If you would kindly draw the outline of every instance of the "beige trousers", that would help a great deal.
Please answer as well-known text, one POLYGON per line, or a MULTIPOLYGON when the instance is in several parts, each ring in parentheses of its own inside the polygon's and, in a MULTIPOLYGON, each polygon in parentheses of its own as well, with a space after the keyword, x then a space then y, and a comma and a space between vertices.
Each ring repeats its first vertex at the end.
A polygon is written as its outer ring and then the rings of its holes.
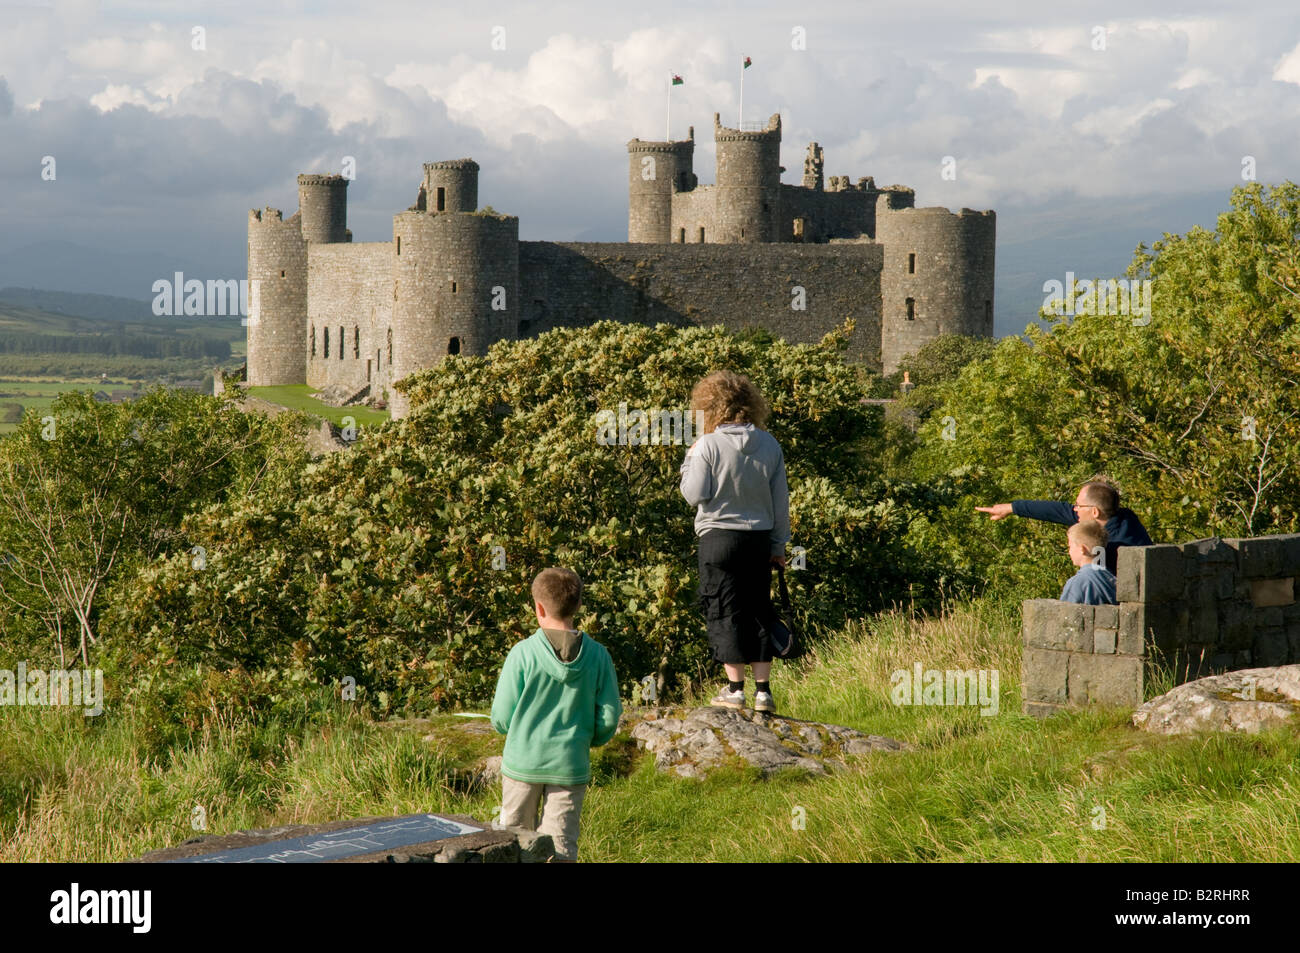
POLYGON ((586 788, 585 784, 575 785, 529 784, 502 775, 502 802, 501 825, 534 830, 552 837, 557 859, 576 861, 581 810, 586 788), (540 826, 538 826, 538 809, 544 798, 544 805, 540 826))

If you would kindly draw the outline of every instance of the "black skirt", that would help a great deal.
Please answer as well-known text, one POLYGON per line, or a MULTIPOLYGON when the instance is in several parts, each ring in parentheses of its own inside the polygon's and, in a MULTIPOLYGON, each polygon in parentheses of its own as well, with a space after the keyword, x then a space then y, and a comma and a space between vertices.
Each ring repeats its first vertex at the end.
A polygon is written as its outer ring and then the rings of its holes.
POLYGON ((773 655, 768 631, 776 613, 771 601, 771 575, 770 532, 712 529, 704 532, 699 538, 699 606, 705 617, 709 641, 716 661, 729 664, 741 664, 772 661, 773 655))

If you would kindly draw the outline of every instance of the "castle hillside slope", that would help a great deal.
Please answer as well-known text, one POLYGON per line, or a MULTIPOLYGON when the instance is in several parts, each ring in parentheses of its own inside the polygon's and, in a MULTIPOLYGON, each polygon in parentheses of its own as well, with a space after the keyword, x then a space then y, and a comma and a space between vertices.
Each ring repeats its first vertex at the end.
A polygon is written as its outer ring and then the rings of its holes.
POLYGON ((338 175, 299 175, 299 211, 286 220, 278 209, 251 210, 248 222, 248 381, 251 386, 301 385, 388 394, 393 417, 405 416, 410 404, 392 385, 452 354, 483 355, 493 343, 605 320, 764 329, 789 341, 811 343, 851 319, 849 358, 891 373, 901 359, 941 333, 992 336, 996 218, 993 212, 914 207, 915 193, 905 186, 877 187, 871 177, 825 176, 822 148, 810 143, 800 185, 781 183, 779 113, 758 129, 724 128, 715 113, 716 184, 700 185, 693 169, 694 127, 681 142, 630 140, 628 243, 520 242, 518 218, 478 208, 478 163, 468 158, 425 163, 414 206, 394 216, 392 241, 354 244, 347 226, 347 179, 338 175))

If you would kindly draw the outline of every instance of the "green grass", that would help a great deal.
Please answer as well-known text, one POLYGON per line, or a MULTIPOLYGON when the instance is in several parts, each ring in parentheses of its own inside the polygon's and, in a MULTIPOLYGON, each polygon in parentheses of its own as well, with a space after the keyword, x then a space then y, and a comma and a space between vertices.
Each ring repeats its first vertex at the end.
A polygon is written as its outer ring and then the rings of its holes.
MULTIPOLYGON (((69 391, 91 391, 121 389, 129 389, 134 384, 104 384, 97 378, 75 378, 67 380, 0 378, 0 406, 13 403, 20 404, 25 411, 34 411, 42 415, 47 413, 58 394, 69 391)), ((14 432, 18 424, 0 422, 0 436, 14 432)))
POLYGON ((303 411, 309 414, 327 419, 339 426, 343 426, 343 418, 351 416, 358 425, 378 424, 390 420, 389 412, 359 406, 335 407, 324 403, 314 398, 316 389, 303 385, 254 386, 247 389, 249 394, 290 409, 303 411))
MULTIPOLYGON (((1300 730, 1292 726, 1255 736, 1223 735, 1169 738, 1138 732, 1126 710, 1086 710, 1035 720, 1020 714, 1018 607, 983 602, 959 606, 933 621, 889 613, 849 628, 800 667, 777 667, 773 681, 778 704, 790 716, 837 722, 913 743, 913 751, 872 754, 852 770, 824 779, 791 772, 768 779, 738 765, 698 781, 657 774, 648 758, 628 759, 625 742, 597 751, 583 817, 582 858, 591 861, 1294 861, 1300 858, 1300 730), (889 674, 919 661, 926 668, 990 668, 1001 673, 999 714, 982 717, 976 708, 892 705, 889 674)), ((0 860, 120 860, 194 836, 189 817, 196 803, 205 807, 210 833, 288 823, 427 811, 469 813, 488 822, 499 800, 499 789, 468 793, 464 780, 475 761, 500 750, 500 737, 474 731, 469 720, 447 716, 420 722, 377 725, 324 701, 323 723, 216 726, 186 746, 151 753, 128 718, 30 709, 0 709, 0 860)))

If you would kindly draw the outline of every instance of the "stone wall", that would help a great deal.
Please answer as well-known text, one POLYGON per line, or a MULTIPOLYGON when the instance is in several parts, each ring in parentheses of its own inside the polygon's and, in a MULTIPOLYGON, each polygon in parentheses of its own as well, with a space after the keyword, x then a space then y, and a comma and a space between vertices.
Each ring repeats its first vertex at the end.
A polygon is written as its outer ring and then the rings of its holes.
POLYGON ((1117 558, 1117 606, 1086 606, 1049 599, 1027 600, 1023 606, 1023 696, 1026 713, 1047 714, 1068 706, 1103 704, 1132 707, 1143 703, 1145 682, 1159 669, 1172 669, 1178 683, 1224 671, 1300 662, 1300 603, 1296 603, 1296 577, 1300 575, 1300 534, 1242 539, 1216 537, 1183 544, 1119 548, 1117 558))
POLYGON ((635 245, 620 243, 560 243, 519 242, 520 337, 532 337, 556 327, 581 327, 603 319, 651 324, 666 323, 680 326, 721 324, 732 330, 760 327, 791 342, 815 342, 850 316, 857 320, 847 357, 878 369, 880 342, 880 272, 883 250, 871 243, 751 246, 736 244, 635 245), (804 288, 806 310, 792 310, 794 286, 804 288))
POLYGON ((369 243, 311 244, 308 249, 307 297, 308 311, 307 384, 317 389, 340 385, 363 387, 368 381, 376 394, 387 381, 386 332, 391 323, 393 297, 392 292, 393 244, 386 242, 369 243), (329 356, 325 352, 325 335, 329 331, 329 356), (340 331, 344 344, 340 350, 340 331))

